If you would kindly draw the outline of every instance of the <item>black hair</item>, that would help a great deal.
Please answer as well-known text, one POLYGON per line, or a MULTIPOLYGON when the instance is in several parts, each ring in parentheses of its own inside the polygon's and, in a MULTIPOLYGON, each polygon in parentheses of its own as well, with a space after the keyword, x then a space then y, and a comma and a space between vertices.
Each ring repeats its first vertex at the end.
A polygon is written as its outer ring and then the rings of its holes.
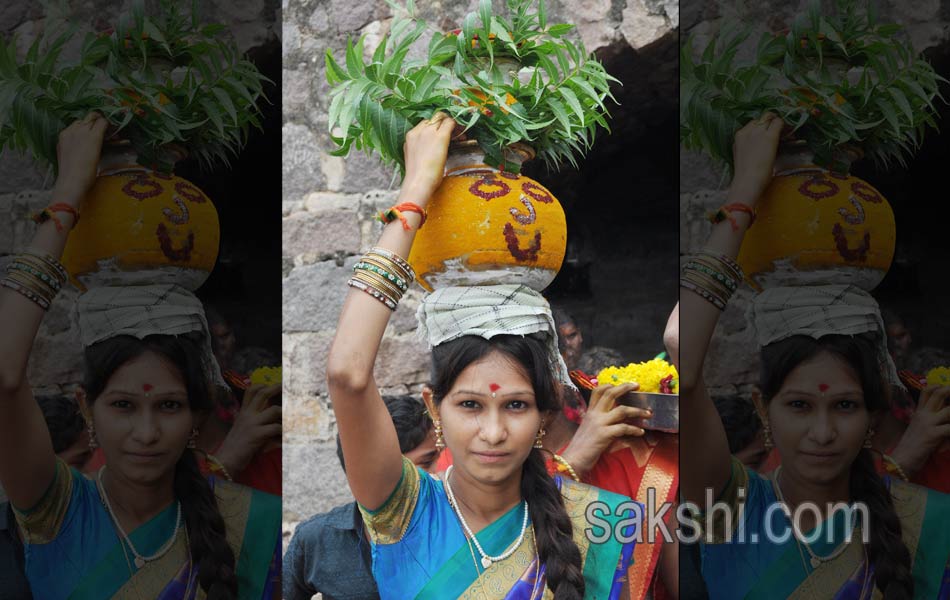
MULTIPOLYGON (((238 597, 234 552, 226 539, 225 523, 219 510, 214 492, 200 471, 193 452, 185 450, 176 465, 174 480, 174 493, 181 503, 182 513, 188 532, 192 560, 198 569, 198 582, 210 600, 231 600, 238 597)), ((211 386, 204 373, 202 355, 202 335, 197 332, 178 336, 164 335, 151 335, 141 339, 131 336, 118 336, 96 343, 86 349, 84 386, 90 407, 102 392, 114 372, 129 361, 151 351, 168 361, 179 371, 186 387, 190 409, 195 413, 212 409, 211 386)))
MULTIPOLYGON (((585 585, 580 552, 572 537, 573 528, 554 480, 549 476, 540 450, 532 449, 522 469, 521 492, 529 507, 531 520, 534 526, 539 559, 545 566, 548 586, 554 594, 555 600, 581 600, 584 596, 585 585)), ((560 410, 559 397, 544 342, 530 336, 499 335, 487 340, 478 336, 465 336, 435 347, 432 352, 432 387, 434 402, 440 404, 462 371, 469 365, 495 351, 513 360, 525 373, 531 382, 538 408, 542 412, 560 410)))
POLYGON ((753 442, 761 427, 761 422, 756 413, 753 403, 737 395, 728 395, 726 396, 714 396, 712 400, 719 414, 726 432, 730 453, 735 454, 753 442))
MULTIPOLYGON (((882 367, 879 363, 876 336, 872 334, 855 335, 828 335, 815 339, 809 336, 794 336, 765 346, 761 351, 762 363, 760 386, 766 403, 777 394, 789 373, 800 364, 822 352, 826 352, 844 361, 853 371, 861 385, 867 410, 872 413, 889 408, 888 389, 882 377, 882 367)), ((901 536, 901 523, 895 511, 892 497, 887 487, 876 471, 870 450, 862 448, 851 468, 849 483, 851 499, 866 503, 870 514, 868 556, 875 569, 875 584, 882 592, 885 600, 912 599, 914 586, 911 571, 911 555, 901 536)))
POLYGON ((577 320, 569 313, 565 310, 560 308, 552 308, 552 314, 557 330, 566 325, 573 324, 577 327, 577 320))
POLYGON ((85 426, 79 406, 72 396, 59 395, 37 395, 35 398, 42 412, 52 440, 54 452, 58 454, 64 451, 76 443, 85 426))
MULTIPOLYGON (((431 420, 425 411, 425 405, 418 399, 410 395, 384 395, 383 400, 393 420, 399 442, 400 452, 404 454, 419 446, 428 435, 433 425, 431 420)), ((346 470, 343 452, 339 434, 337 434, 336 439, 337 454, 341 467, 346 470)))

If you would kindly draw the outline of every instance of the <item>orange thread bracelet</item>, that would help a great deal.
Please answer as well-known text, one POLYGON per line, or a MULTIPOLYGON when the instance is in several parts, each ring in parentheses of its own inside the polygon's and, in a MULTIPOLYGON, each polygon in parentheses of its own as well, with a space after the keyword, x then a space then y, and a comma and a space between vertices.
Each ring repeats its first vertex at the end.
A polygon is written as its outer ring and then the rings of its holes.
POLYGON ((54 215, 58 212, 65 212, 70 214, 74 217, 73 228, 79 222, 79 212, 73 207, 64 203, 55 203, 43 209, 32 216, 32 220, 38 224, 41 224, 51 220, 54 224, 58 232, 62 232, 64 228, 62 223, 59 218, 54 215))
POLYGON ((754 208, 745 204, 739 203, 732 203, 724 206, 723 208, 731 212, 742 212, 750 215, 750 224, 755 222, 757 214, 754 208))
POLYGON ((405 212, 414 212, 421 215, 420 229, 426 221, 427 217, 427 212, 423 208, 412 202, 404 202, 382 211, 377 215, 377 219, 383 223, 387 224, 394 221, 398 218, 401 222, 404 230, 409 231, 411 228, 406 218, 402 213, 405 212))
POLYGON ((708 215, 709 220, 714 224, 720 223, 726 220, 730 222, 731 227, 734 232, 739 230, 739 226, 735 218, 731 214, 733 211, 746 213, 750 215, 750 225, 755 221, 756 213, 754 209, 747 205, 739 203, 731 203, 733 204, 724 205, 715 211, 710 212, 708 215))

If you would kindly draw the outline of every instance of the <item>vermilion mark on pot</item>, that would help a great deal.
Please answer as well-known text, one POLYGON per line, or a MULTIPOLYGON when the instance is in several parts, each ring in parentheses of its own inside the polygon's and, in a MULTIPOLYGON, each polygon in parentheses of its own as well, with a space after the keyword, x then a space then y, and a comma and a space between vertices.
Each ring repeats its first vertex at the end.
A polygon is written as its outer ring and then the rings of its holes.
POLYGON ((167 228, 164 223, 160 223, 157 228, 156 233, 163 254, 172 261, 180 261, 182 262, 190 260, 192 251, 194 247, 194 231, 189 231, 186 242, 179 248, 174 247, 167 228))
POLYGON ((534 239, 528 248, 522 249, 519 244, 518 236, 511 223, 506 223, 504 227, 504 234, 509 251, 514 258, 519 261, 536 261, 541 247, 541 231, 535 232, 534 239))
POLYGON ((866 261, 868 252, 870 248, 870 232, 866 231, 864 233, 863 239, 860 245, 853 249, 848 246, 848 242, 845 236, 843 228, 840 223, 836 223, 833 228, 832 234, 835 241, 838 252, 845 260, 855 262, 862 262, 866 261))

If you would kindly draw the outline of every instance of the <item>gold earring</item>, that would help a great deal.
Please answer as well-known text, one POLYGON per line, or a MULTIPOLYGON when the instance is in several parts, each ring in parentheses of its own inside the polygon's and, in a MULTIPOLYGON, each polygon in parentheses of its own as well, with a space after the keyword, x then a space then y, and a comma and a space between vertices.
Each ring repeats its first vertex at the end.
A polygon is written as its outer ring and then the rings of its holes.
POLYGON ((770 425, 768 420, 763 420, 764 446, 766 450, 770 450, 775 447, 772 438, 770 425))
POLYGON ((193 428, 192 432, 187 445, 187 448, 191 449, 195 449, 197 446, 196 440, 197 440, 199 433, 198 428, 193 428))
POLYGON ((87 423, 87 429, 89 441, 88 442, 88 446, 91 451, 95 451, 99 446, 94 426, 91 421, 87 423))
POLYGON ((434 422, 435 435, 436 437, 435 442, 435 446, 437 450, 442 450, 446 447, 443 435, 441 422, 439 419, 435 419, 434 422))
POLYGON ((873 428, 869 428, 864 441, 863 448, 868 449, 873 448, 872 439, 875 433, 873 428))
POLYGON ((533 447, 536 449, 543 449, 543 444, 542 439, 546 432, 545 431, 543 424, 539 430, 534 443, 533 447))

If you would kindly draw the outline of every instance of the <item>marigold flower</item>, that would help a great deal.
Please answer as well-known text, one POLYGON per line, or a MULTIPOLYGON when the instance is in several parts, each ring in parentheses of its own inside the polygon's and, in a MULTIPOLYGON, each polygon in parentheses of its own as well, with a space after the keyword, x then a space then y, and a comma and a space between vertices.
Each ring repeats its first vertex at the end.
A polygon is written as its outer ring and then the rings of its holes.
POLYGON ((638 383, 640 391, 654 393, 678 393, 678 374, 675 366, 662 359, 656 358, 649 361, 638 363, 631 363, 624 367, 611 366, 600 371, 596 378, 599 383, 616 385, 633 382, 638 383), (667 388, 671 392, 663 392, 667 388))

